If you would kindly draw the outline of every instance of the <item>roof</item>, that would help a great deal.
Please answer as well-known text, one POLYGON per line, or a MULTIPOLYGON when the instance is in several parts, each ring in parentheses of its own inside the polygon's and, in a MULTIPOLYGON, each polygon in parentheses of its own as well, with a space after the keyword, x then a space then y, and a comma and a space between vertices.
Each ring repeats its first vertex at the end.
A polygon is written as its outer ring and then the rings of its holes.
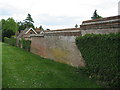
POLYGON ((36 34, 38 33, 32 28, 30 28, 24 33, 26 34, 31 30, 36 34))
POLYGON ((23 34, 27 34, 31 29, 34 33, 35 32, 36 35, 38 33, 32 28, 27 29, 29 28, 27 28, 21 32, 17 37, 17 38, 21 38, 23 34))

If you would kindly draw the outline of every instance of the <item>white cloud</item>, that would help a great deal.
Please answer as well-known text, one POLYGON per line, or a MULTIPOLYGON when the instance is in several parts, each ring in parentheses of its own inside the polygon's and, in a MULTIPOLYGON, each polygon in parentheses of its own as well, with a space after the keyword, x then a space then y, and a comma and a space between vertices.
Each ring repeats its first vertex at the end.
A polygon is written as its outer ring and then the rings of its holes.
POLYGON ((117 11, 118 5, 118 1, 120 0, 1 0, 0 3, 0 18, 5 18, 12 17, 18 21, 21 21, 25 19, 28 13, 30 13, 31 14, 34 21, 35 21, 35 25, 38 26, 42 25, 46 28, 57 29, 64 27, 62 28, 74 27, 75 24, 82 24, 80 23, 84 20, 91 19, 91 17, 95 9, 99 10, 98 11, 98 14, 104 17, 114 16, 118 14, 118 9, 117 11))

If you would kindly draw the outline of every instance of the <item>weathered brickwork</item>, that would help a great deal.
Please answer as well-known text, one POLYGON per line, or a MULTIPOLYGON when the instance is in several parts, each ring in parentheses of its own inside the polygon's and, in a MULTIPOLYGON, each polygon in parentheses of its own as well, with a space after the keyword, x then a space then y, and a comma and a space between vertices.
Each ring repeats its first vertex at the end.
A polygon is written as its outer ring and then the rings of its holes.
POLYGON ((85 66, 85 63, 82 57, 80 52, 77 48, 75 42, 75 38, 77 37, 73 36, 43 36, 45 37, 39 36, 34 36, 32 37, 31 52, 39 55, 43 57, 52 59, 56 61, 68 64, 74 66, 85 66))
POLYGON ((66 29, 62 29, 54 30, 45 31, 45 34, 43 35, 48 36, 80 36, 81 35, 80 28, 70 28, 66 29))
POLYGON ((120 28, 120 16, 113 16, 115 17, 110 17, 104 18, 93 20, 83 21, 82 25, 80 25, 80 29, 82 30, 86 30, 95 29, 95 30, 100 29, 109 29, 120 28))
POLYGON ((82 25, 80 25, 81 34, 82 36, 86 34, 93 34, 91 33, 96 34, 103 34, 116 33, 120 32, 120 15, 116 16, 110 17, 98 19, 93 20, 83 21, 82 25))

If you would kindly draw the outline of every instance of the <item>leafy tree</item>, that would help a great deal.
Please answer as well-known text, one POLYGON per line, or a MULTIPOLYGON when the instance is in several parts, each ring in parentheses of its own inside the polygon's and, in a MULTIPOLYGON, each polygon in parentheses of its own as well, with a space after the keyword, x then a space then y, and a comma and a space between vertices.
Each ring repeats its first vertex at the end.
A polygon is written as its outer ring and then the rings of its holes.
POLYGON ((40 30, 44 30, 42 26, 39 27, 40 30))
POLYGON ((21 30, 25 30, 26 26, 25 27, 25 23, 20 21, 21 22, 16 23, 18 24, 18 30, 20 33, 21 30))
POLYGON ((24 21, 26 22, 24 22, 26 27, 26 28, 30 28, 30 27, 34 28, 33 22, 34 24, 34 22, 30 14, 28 14, 28 15, 24 21))
POLYGON ((51 29, 47 29, 45 30, 49 30, 51 29))
POLYGON ((78 28, 78 25, 76 23, 75 28, 78 28))
POLYGON ((4 37, 8 37, 9 39, 12 35, 16 35, 15 34, 18 29, 18 28, 17 24, 13 18, 8 18, 7 20, 3 19, 1 20, 2 22, 2 40, 4 37))
POLYGON ((93 14, 93 18, 92 16, 91 19, 94 19, 103 18, 97 14, 97 10, 95 10, 93 14))

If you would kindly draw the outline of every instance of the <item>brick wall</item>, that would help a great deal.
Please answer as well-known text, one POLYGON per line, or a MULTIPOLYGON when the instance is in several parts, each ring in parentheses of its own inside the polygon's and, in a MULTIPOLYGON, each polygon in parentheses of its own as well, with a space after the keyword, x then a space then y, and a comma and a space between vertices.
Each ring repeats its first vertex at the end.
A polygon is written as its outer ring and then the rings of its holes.
POLYGON ((85 66, 85 63, 82 57, 80 52, 77 47, 75 43, 75 40, 76 36, 43 36, 37 35, 39 36, 35 35, 37 36, 32 36, 31 51, 33 53, 41 56, 47 58, 60 62, 68 64, 74 66, 78 67, 79 66, 85 66))
POLYGON ((120 32, 120 15, 116 16, 115 16, 104 18, 92 20, 83 21, 82 24, 81 26, 80 24, 80 28, 82 36, 86 34, 92 34, 90 33, 97 34, 103 34, 116 33, 120 32))
POLYGON ((69 29, 65 29, 51 30, 45 31, 45 34, 43 35, 48 36, 80 36, 81 35, 80 28, 67 28, 69 29))

